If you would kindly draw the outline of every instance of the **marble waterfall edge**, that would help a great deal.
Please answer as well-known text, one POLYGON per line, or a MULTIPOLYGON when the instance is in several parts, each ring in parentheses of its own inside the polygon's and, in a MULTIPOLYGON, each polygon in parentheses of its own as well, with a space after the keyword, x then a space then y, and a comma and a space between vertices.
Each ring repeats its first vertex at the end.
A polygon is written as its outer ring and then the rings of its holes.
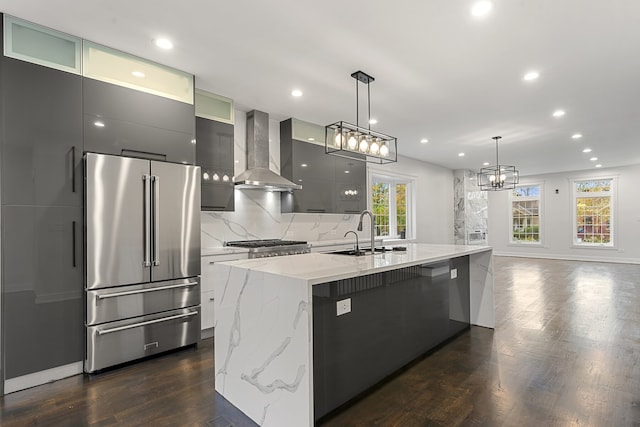
POLYGON ((311 374, 312 362, 309 350, 311 338, 310 288, 298 280, 262 272, 257 272, 216 263, 214 267, 215 283, 215 309, 217 319, 215 337, 215 390, 261 426, 312 425, 313 403, 311 374))

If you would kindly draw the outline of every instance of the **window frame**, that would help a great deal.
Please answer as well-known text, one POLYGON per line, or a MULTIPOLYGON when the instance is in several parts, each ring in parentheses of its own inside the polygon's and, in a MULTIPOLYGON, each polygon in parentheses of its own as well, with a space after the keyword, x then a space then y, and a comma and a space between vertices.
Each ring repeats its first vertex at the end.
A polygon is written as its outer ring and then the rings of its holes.
POLYGON ((386 240, 401 239, 400 235, 397 228, 397 207, 395 203, 396 184, 406 184, 406 194, 405 199, 407 203, 406 210, 406 227, 404 241, 414 240, 416 235, 415 228, 415 187, 416 178, 412 176, 380 171, 368 167, 368 177, 367 182, 368 186, 367 197, 367 203, 369 210, 373 211, 373 206, 372 187, 375 182, 385 182, 390 184, 389 205, 389 236, 377 236, 386 240), (394 211, 394 215, 390 214, 394 211))
POLYGON ((524 246, 539 247, 544 246, 545 237, 544 208, 544 181, 540 182, 535 182, 527 183, 521 182, 515 188, 539 186, 539 196, 534 196, 514 197, 513 190, 509 190, 508 203, 508 214, 509 218, 508 225, 508 244, 511 245, 520 247, 524 246), (525 201, 532 200, 538 200, 538 231, 539 241, 535 242, 517 241, 513 239, 514 226, 513 221, 513 202, 517 200, 525 201))
POLYGON ((578 178, 571 179, 572 224, 571 235, 572 248, 581 249, 617 249, 617 176, 594 176, 596 177, 578 178), (610 212, 609 217, 610 239, 610 243, 586 243, 577 241, 577 199, 587 197, 601 197, 604 195, 609 195, 609 206, 610 212), (576 188, 577 183, 593 181, 605 181, 607 180, 611 182, 609 192, 578 192, 576 188))

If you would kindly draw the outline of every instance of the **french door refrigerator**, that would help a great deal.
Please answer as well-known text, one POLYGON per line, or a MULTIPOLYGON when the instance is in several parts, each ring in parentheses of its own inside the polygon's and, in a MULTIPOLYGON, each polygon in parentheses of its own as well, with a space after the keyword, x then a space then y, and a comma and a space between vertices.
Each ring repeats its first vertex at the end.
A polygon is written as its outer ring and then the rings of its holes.
POLYGON ((86 372, 93 372, 104 368, 197 342, 200 336, 200 169, 195 166, 93 153, 86 153, 85 158, 86 329, 86 355, 84 367, 86 372))

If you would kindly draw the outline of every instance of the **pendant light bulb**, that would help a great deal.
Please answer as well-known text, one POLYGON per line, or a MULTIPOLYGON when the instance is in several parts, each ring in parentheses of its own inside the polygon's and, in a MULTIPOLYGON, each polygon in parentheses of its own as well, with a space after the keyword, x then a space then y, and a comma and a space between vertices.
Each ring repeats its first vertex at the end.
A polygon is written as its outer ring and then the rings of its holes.
POLYGON ((357 140, 354 132, 350 132, 349 135, 348 142, 347 140, 347 145, 350 150, 355 150, 358 145, 358 141, 357 140))
POLYGON ((334 144, 336 147, 341 149, 343 145, 344 138, 344 134, 343 133, 342 128, 336 128, 334 139, 334 144))
POLYGON ((380 140, 379 138, 375 138, 372 142, 369 149, 371 154, 376 155, 378 155, 380 150, 380 140))
POLYGON ((369 148, 369 143, 366 136, 362 136, 359 145, 359 151, 366 154, 369 148))
POLYGON ((385 142, 380 148, 380 155, 383 157, 388 157, 389 153, 389 147, 387 143, 385 142))

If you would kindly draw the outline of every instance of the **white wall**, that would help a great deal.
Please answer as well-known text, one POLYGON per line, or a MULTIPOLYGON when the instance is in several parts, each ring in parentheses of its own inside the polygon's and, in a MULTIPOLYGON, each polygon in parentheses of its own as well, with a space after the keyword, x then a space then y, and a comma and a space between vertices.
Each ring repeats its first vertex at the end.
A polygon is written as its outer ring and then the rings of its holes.
MULTIPOLYGON (((276 238, 311 241, 341 240, 347 230, 355 230, 358 222, 358 215, 340 214, 280 214, 280 194, 259 190, 235 190, 235 212, 202 212, 202 247, 221 247, 225 241, 253 239, 276 238)), ((416 199, 415 208, 417 241, 429 243, 453 243, 453 171, 439 166, 399 156, 398 163, 378 166, 377 170, 400 174, 413 177, 416 181, 416 199)), ((234 139, 235 173, 237 175, 246 169, 246 112, 235 110, 235 135, 234 139)), ((279 121, 270 119, 270 168, 276 172, 280 171, 279 130, 279 121)), ((368 238, 368 233, 365 231, 358 234, 364 239, 368 238)))
POLYGON ((489 192, 489 244, 494 247, 494 254, 502 255, 579 260, 640 263, 640 199, 638 192, 640 181, 640 165, 624 167, 521 177, 520 184, 537 183, 542 184, 542 246, 528 246, 509 243, 509 219, 510 211, 508 191, 489 192), (617 177, 617 203, 614 207, 614 240, 615 248, 577 248, 572 245, 573 229, 572 180, 598 177, 617 177))

